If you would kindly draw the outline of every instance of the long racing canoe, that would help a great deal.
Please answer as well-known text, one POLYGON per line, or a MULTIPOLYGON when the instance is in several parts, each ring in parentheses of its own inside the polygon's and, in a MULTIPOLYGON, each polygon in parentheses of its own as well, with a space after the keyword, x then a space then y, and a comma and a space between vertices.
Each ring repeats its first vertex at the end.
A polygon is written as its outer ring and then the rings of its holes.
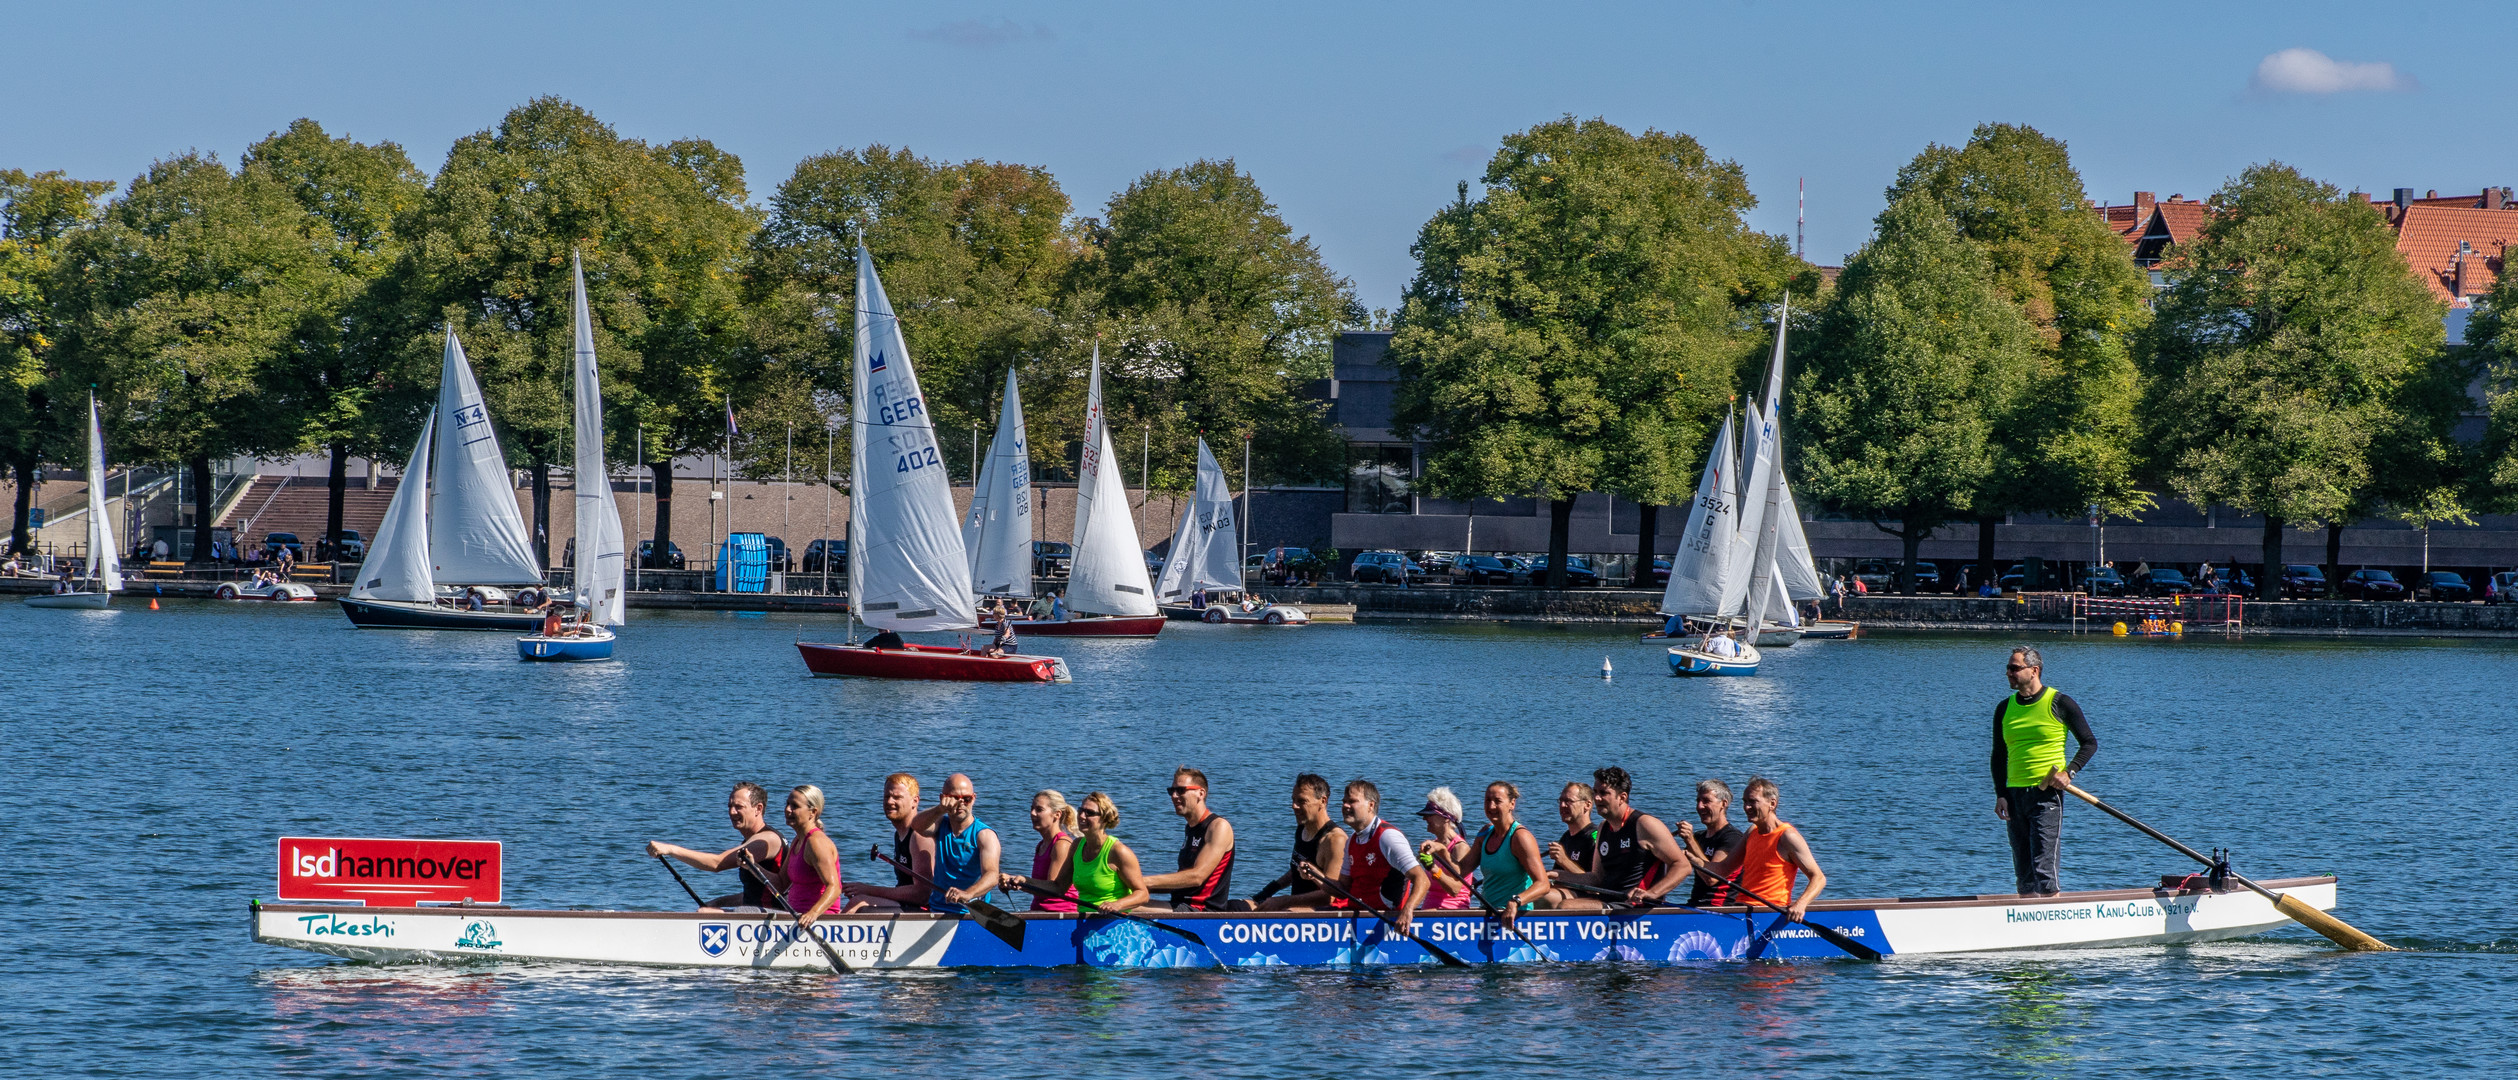
MULTIPOLYGON (((378 907, 256 903, 251 912, 255 941, 369 962, 553 961, 679 967, 827 969, 829 963, 784 914, 537 910, 487 906, 378 907)), ((1148 913, 1164 927, 1192 932, 1205 943, 1139 922, 1071 913, 1028 913, 1020 950, 969 921, 948 915, 892 912, 828 917, 811 930, 857 968, 1310 966, 1433 963, 1430 953, 1369 917, 1340 913, 1148 913)), ((1813 905, 1808 918, 1889 955, 2169 944, 2251 936, 2290 922, 2252 891, 2217 891, 2180 877, 2155 888, 2064 893, 2048 897, 1991 896, 1828 901, 1813 905)), ((1804 927, 1781 923, 1773 913, 1731 908, 1523 914, 1515 931, 1479 912, 1420 912, 1415 932, 1470 963, 1619 961, 1654 965, 1775 958, 1838 958, 1845 954, 1804 927)), ((2325 910, 2337 904, 2335 877, 2271 879, 2261 884, 2325 910)))

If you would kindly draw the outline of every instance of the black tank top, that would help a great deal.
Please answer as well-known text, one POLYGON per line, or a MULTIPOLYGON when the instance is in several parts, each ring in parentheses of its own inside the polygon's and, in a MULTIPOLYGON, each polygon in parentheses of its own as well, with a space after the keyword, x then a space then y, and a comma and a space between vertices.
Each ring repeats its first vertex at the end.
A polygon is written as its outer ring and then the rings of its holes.
MULTIPOLYGON (((1745 835, 1737 824, 1726 822, 1724 828, 1717 832, 1701 833, 1698 837, 1699 845, 1709 858, 1720 852, 1728 851, 1736 856, 1745 844, 1745 835)), ((1691 885, 1689 906, 1700 907, 1724 905, 1733 902, 1728 886, 1709 883, 1704 877, 1696 876, 1691 885)), ((1740 868, 1736 858, 1728 864, 1730 873, 1737 873, 1740 868)))
POLYGON ((742 883, 742 905, 767 909, 774 907, 771 897, 772 891, 783 891, 782 856, 774 855, 757 861, 759 872, 749 865, 738 866, 738 876, 742 883))
MULTIPOLYGON (((913 885, 915 881, 908 868, 913 865, 914 834, 896 831, 893 847, 893 857, 897 862, 894 872, 897 886, 905 887, 913 885)), ((906 911, 926 910, 924 900, 904 902, 902 908, 906 911)))
POLYGON ((1587 825, 1579 830, 1566 831, 1557 842, 1565 851, 1567 857, 1574 865, 1560 865, 1558 869, 1570 872, 1584 872, 1590 868, 1597 845, 1599 831, 1597 825, 1587 825))
POLYGON ((1324 837, 1338 828, 1334 823, 1324 825, 1320 831, 1307 840, 1303 837, 1303 827, 1298 823, 1295 831, 1293 847, 1295 859, 1299 862, 1316 866, 1320 843, 1324 837))
POLYGON ((1596 878, 1601 887, 1621 892, 1647 886, 1658 863, 1644 848, 1639 833, 1639 826, 1644 814, 1631 809, 1624 827, 1614 827, 1604 820, 1598 828, 1596 878))
MULTIPOLYGON (((1169 894, 1172 910, 1208 910, 1229 893, 1231 869, 1237 851, 1226 851, 1208 879, 1200 885, 1191 889, 1174 891, 1169 894)), ((1210 811, 1198 824, 1184 826, 1184 842, 1179 852, 1177 870, 1188 870, 1195 865, 1208 840, 1212 826, 1222 818, 1210 811)))

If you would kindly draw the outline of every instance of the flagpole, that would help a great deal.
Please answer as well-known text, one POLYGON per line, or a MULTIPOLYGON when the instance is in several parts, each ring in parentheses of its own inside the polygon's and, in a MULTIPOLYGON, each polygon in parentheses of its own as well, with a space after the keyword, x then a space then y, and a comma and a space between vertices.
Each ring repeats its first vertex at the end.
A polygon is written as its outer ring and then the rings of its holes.
POLYGON ((821 538, 824 548, 821 571, 821 591, 824 596, 829 595, 829 571, 832 558, 831 543, 828 535, 831 515, 831 476, 834 470, 835 452, 835 427, 826 421, 826 463, 822 481, 825 497, 824 519, 821 530, 821 538))
MULTIPOLYGON (((729 394, 725 401, 727 423, 721 453, 717 464, 718 490, 712 493, 712 544, 714 548, 712 566, 722 566, 731 571, 730 561, 725 558, 723 537, 731 531, 731 501, 726 498, 730 491, 730 469, 731 439, 734 429, 734 419, 729 394), (726 526, 723 530, 717 528, 716 503, 725 502, 726 526)), ((718 571, 716 585, 719 592, 729 591, 731 583, 726 579, 733 575, 718 571)))
MULTIPOLYGON (((644 445, 643 422, 637 428, 636 472, 639 487, 652 487, 648 480, 643 457, 644 445)), ((644 532, 643 517, 644 503, 633 497, 634 532, 644 532)), ((631 568, 632 591, 638 591, 641 583, 639 573, 643 566, 643 559, 633 558, 631 568)), ((629 552, 635 553, 636 545, 633 539, 627 546, 629 552)))

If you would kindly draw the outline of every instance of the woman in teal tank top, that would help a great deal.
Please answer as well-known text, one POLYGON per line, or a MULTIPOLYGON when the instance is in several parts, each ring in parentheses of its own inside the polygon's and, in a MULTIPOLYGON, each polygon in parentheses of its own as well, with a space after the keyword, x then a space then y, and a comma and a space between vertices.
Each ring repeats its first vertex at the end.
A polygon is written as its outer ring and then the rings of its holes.
POLYGON ((1541 849, 1534 835, 1516 820, 1518 797, 1517 786, 1500 780, 1487 786, 1483 808, 1490 824, 1482 829, 1473 848, 1480 876, 1475 889, 1483 906, 1498 912, 1508 930, 1515 925, 1517 912, 1550 892, 1551 884, 1541 861, 1541 849))
POLYGON ((1078 904, 1114 912, 1125 912, 1145 905, 1150 897, 1136 853, 1110 833, 1120 817, 1117 807, 1105 793, 1097 791, 1086 796, 1076 808, 1079 834, 1068 859, 1059 865, 1056 876, 1044 880, 1008 875, 1006 884, 1018 890, 1034 884, 1056 896, 1072 888, 1078 904))

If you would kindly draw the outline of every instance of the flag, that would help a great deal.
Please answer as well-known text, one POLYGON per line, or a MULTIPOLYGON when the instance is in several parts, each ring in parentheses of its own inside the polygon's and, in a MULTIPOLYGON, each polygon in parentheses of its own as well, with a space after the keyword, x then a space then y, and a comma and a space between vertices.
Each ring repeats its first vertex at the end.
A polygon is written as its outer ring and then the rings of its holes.
POLYGON ((729 439, 737 436, 739 433, 729 397, 727 401, 725 414, 727 434, 729 439))

